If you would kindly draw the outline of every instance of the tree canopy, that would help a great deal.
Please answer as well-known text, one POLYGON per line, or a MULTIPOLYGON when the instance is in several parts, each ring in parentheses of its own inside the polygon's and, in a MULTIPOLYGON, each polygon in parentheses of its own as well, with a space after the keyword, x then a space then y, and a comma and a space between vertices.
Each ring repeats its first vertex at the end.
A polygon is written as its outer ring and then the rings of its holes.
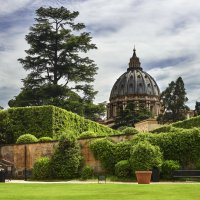
POLYGON ((195 108, 195 116, 199 116, 200 114, 200 102, 196 101, 195 108))
POLYGON ((122 109, 119 114, 115 121, 115 123, 114 128, 118 128, 122 126, 131 126, 131 127, 136 123, 143 120, 147 119, 151 117, 151 113, 145 106, 141 105, 140 105, 138 109, 135 105, 135 104, 130 102, 126 105, 125 109, 122 109))
POLYGON ((163 111, 163 115, 162 113, 158 118, 158 122, 159 121, 162 123, 170 122, 174 122, 179 121, 185 119, 185 115, 184 112, 190 109, 185 104, 188 100, 187 96, 186 98, 186 93, 184 85, 184 83, 181 77, 180 77, 175 81, 177 82, 172 81, 169 85, 161 94, 161 103, 163 111))
POLYGON ((26 52, 26 57, 17 59, 28 73, 27 77, 23 81, 23 87, 18 95, 13 99, 8 102, 10 107, 16 106, 49 105, 58 106, 77 113, 83 116, 89 104, 93 104, 94 97, 97 93, 91 84, 94 80, 94 76, 97 72, 97 68, 93 60, 86 56, 85 55, 89 50, 96 49, 96 45, 91 42, 92 38, 88 32, 84 32, 85 24, 76 22, 76 18, 78 17, 79 13, 75 11, 72 12, 63 7, 57 8, 51 8, 53 7, 46 8, 40 7, 36 12, 35 24, 30 28, 30 32, 26 36, 26 40, 30 47, 26 52))

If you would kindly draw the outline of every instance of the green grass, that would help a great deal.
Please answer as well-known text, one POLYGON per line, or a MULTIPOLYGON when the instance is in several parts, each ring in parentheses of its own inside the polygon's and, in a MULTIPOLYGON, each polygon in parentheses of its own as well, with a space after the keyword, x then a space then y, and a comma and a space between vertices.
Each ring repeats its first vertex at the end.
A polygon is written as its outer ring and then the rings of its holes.
POLYGON ((152 184, 148 185, 126 184, 16 184, 12 183, 8 184, 2 183, 0 185, 0 199, 5 200, 44 200, 94 200, 156 200, 200 200, 200 184, 152 184))

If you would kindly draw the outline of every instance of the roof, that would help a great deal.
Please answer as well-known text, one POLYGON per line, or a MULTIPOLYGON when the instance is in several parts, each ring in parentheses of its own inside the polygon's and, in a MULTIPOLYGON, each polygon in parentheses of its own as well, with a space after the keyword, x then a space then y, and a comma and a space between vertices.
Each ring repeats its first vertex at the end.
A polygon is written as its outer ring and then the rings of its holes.
POLYGON ((133 55, 130 59, 129 66, 126 72, 119 77, 113 86, 110 96, 110 100, 114 98, 122 96, 135 95, 141 95, 158 96, 160 95, 160 91, 158 86, 156 82, 147 72, 143 71, 142 67, 140 66, 140 62, 138 57, 136 56, 135 49, 133 55))

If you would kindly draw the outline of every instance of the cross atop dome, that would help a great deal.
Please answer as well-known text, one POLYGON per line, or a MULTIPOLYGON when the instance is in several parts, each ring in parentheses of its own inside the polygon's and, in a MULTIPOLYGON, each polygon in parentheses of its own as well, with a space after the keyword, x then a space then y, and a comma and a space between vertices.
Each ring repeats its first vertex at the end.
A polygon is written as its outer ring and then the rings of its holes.
POLYGON ((134 44, 133 55, 130 59, 129 66, 128 70, 127 68, 128 71, 136 69, 142 70, 142 67, 140 66, 141 64, 139 59, 136 54, 136 51, 135 46, 134 44))

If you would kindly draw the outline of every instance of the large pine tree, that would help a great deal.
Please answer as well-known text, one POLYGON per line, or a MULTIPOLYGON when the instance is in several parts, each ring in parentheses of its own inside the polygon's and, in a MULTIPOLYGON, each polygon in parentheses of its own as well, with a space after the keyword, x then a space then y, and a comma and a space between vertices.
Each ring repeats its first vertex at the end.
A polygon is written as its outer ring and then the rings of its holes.
POLYGON ((161 97, 161 102, 163 110, 163 114, 161 114, 158 118, 158 120, 162 123, 170 122, 174 122, 185 119, 185 115, 184 112, 189 109, 185 104, 188 100, 187 96, 186 98, 186 93, 184 85, 184 83, 181 77, 180 77, 175 81, 177 82, 172 81, 166 89, 162 92, 161 97))
POLYGON ((96 74, 97 68, 93 61, 83 54, 92 49, 96 49, 95 44, 91 43, 91 37, 89 33, 82 31, 86 26, 82 23, 75 23, 76 19, 79 14, 78 12, 72 12, 63 7, 59 8, 51 8, 53 7, 46 8, 40 7, 36 12, 35 24, 31 27, 28 35, 26 35, 26 40, 30 47, 29 49, 25 51, 27 55, 25 58, 20 58, 19 61, 22 64, 23 68, 29 72, 27 76, 23 81, 23 87, 19 95, 9 101, 9 106, 20 106, 43 105, 51 104, 62 107, 82 115, 84 115, 86 107, 85 104, 93 104, 94 97, 97 92, 93 90, 93 87, 90 83, 94 81, 94 75, 96 74))

